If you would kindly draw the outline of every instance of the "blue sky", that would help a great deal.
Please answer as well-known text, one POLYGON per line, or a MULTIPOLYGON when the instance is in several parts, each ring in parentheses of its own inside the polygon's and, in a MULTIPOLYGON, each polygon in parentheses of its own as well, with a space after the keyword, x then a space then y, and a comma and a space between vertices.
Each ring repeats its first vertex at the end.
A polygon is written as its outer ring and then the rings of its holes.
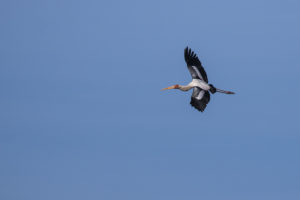
POLYGON ((63 0, 27 1, 3 0, 0 4, 0 110, 1 125, 0 130, 0 198, 8 200, 99 199, 113 200, 118 199, 138 200, 162 199, 253 200, 280 199, 298 200, 300 196, 300 167, 299 88, 300 26, 299 0, 208 1, 98 1, 94 0, 80 1, 63 0), (183 50, 188 45, 197 53, 208 74, 209 81, 219 88, 235 91, 235 96, 214 94, 204 114, 189 106, 191 92, 167 91, 161 92, 161 88, 174 84, 187 84, 191 79, 183 58, 183 50))

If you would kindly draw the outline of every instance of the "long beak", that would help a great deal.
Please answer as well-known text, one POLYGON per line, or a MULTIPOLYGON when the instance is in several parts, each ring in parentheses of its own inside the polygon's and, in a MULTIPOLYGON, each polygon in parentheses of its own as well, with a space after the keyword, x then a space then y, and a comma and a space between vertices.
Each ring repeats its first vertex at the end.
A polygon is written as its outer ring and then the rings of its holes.
POLYGON ((162 89, 162 90, 175 89, 175 85, 165 88, 162 89))

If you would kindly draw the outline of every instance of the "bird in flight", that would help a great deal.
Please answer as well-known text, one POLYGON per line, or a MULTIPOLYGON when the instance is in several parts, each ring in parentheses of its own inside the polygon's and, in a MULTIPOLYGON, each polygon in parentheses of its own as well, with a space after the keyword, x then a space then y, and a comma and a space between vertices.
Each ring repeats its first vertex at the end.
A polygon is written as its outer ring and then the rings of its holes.
POLYGON ((182 91, 187 91, 193 88, 193 92, 191 98, 190 104, 198 110, 202 112, 204 111, 206 107, 210 100, 210 92, 213 94, 217 92, 228 94, 235 94, 234 92, 222 90, 214 87, 212 84, 208 84, 208 80, 207 75, 200 61, 195 53, 188 47, 186 47, 184 51, 184 57, 187 64, 188 69, 192 77, 192 82, 191 82, 187 85, 181 85, 177 84, 166 88, 161 89, 163 90, 174 89, 178 89, 182 91))

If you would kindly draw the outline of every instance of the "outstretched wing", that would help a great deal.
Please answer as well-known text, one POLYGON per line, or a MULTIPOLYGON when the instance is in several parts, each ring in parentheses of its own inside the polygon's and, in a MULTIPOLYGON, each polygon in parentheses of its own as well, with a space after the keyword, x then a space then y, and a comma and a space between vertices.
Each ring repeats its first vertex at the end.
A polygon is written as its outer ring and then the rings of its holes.
POLYGON ((210 95, 208 91, 202 90, 202 89, 198 87, 194 87, 192 95, 190 104, 198 110, 202 112, 204 111, 206 107, 210 100, 210 95))
POLYGON ((191 74, 193 79, 199 79, 203 80, 208 83, 208 80, 207 75, 200 61, 195 53, 188 47, 186 47, 184 51, 184 54, 185 60, 187 64, 188 69, 191 74))

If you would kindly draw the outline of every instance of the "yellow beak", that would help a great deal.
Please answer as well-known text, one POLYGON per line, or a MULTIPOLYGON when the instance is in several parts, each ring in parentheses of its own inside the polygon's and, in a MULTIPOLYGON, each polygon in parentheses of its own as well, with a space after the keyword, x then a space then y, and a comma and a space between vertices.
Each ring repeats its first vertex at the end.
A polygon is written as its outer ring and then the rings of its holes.
POLYGON ((162 90, 175 89, 175 85, 165 88, 162 89, 162 90))

